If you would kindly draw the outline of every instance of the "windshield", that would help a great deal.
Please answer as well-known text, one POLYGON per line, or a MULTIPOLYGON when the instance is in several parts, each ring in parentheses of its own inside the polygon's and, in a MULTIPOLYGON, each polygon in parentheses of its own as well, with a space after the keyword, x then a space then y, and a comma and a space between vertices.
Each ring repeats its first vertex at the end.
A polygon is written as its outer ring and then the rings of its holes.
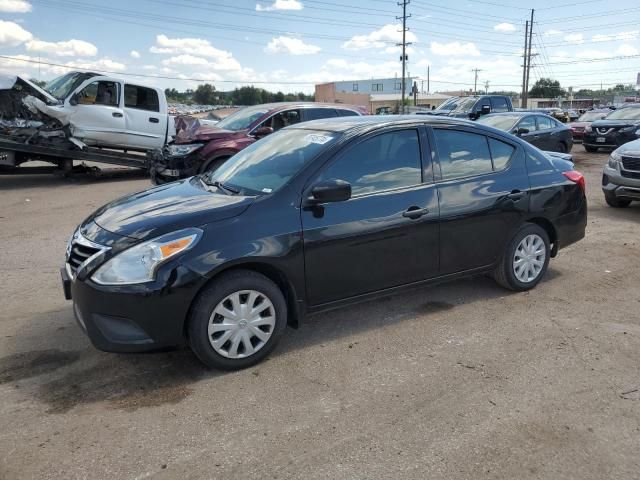
POLYGON ((626 107, 627 108, 622 108, 614 111, 606 117, 607 120, 612 119, 620 119, 625 120, 627 119, 632 120, 636 120, 640 119, 640 108, 630 107, 632 108, 626 107))
POLYGON ((59 100, 63 100, 85 80, 94 75, 77 72, 72 72, 56 78, 47 83, 44 89, 53 96, 59 100))
POLYGON ((497 115, 493 116, 489 115, 480 118, 477 122, 486 125, 505 131, 509 131, 520 118, 522 118, 521 116, 511 115, 497 115))
POLYGON ((447 100, 437 107, 436 110, 441 111, 450 111, 454 109, 459 99, 458 97, 454 97, 447 100))
POLYGON ((470 111, 478 100, 478 98, 476 97, 464 97, 466 98, 461 98, 459 102, 454 106, 453 110, 463 112, 470 111))
POLYGON ((579 123, 580 122, 592 122, 596 120, 598 120, 606 116, 608 112, 586 112, 578 118, 579 123))
POLYGON ((261 107, 258 108, 254 107, 249 107, 240 110, 230 115, 216 124, 215 126, 223 129, 235 131, 247 129, 251 126, 251 124, 268 112, 268 109, 261 107))
POLYGON ((269 194, 277 191, 319 154, 337 140, 339 134, 334 132, 300 129, 284 129, 274 133, 244 149, 229 159, 204 180, 208 183, 218 182, 235 190, 244 191, 248 194, 269 194))

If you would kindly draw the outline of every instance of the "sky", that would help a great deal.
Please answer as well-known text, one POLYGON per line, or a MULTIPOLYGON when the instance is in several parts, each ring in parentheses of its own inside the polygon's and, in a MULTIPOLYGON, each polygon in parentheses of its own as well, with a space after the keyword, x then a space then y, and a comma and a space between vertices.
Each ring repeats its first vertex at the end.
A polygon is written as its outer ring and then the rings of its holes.
MULTIPOLYGON (((217 90, 229 90, 241 85, 254 85, 275 91, 311 93, 315 83, 401 76, 400 48, 402 7, 394 0, 21 0, 0 0, 0 73, 48 80, 74 69, 89 69, 162 87, 183 90, 196 87, 202 80, 215 85, 217 90)), ((507 0, 412 0, 407 6, 408 73, 417 79, 419 88, 426 91, 428 67, 431 93, 473 88, 477 68, 478 89, 501 90, 520 91, 522 82, 522 57, 525 23, 535 7, 532 49, 534 55, 530 83, 541 77, 551 77, 574 89, 608 87, 620 83, 635 83, 640 67, 640 11, 635 0, 538 0, 530 2, 507 0)))

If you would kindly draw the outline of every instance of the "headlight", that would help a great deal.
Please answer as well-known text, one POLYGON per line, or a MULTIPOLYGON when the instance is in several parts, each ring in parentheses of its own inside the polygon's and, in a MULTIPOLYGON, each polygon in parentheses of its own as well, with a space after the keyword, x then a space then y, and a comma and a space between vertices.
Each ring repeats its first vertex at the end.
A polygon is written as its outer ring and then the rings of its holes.
POLYGON ((622 156, 618 153, 615 151, 611 153, 611 154, 608 161, 608 165, 610 168, 617 169, 618 164, 620 161, 622 156))
POLYGON ((591 125, 587 125, 584 130, 585 132, 589 133, 593 130, 592 129, 591 125))
POLYGON ((92 276, 93 281, 102 285, 114 285, 137 284, 152 281, 159 266, 167 260, 192 248, 202 236, 202 230, 195 228, 190 228, 170 233, 134 246, 118 254, 102 265, 92 276))
POLYGON ((628 127, 621 128, 620 131, 621 132, 630 132, 637 128, 636 126, 626 126, 628 127))
POLYGON ((640 127, 639 129, 635 131, 635 135, 640 136, 640 127))
POLYGON ((203 146, 203 144, 171 144, 167 146, 168 152, 171 156, 185 156, 197 150, 203 146))

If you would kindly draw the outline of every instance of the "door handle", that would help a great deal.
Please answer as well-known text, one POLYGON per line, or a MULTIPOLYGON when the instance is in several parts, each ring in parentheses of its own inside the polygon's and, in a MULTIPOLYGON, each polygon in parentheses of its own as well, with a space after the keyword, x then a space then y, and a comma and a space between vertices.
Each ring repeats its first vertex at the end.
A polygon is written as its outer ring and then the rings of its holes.
POLYGON ((123 116, 123 114, 119 112, 112 112, 112 116, 118 118, 122 118, 123 116))
POLYGON ((413 219, 417 219, 429 213, 429 209, 427 208, 421 208, 416 206, 412 206, 402 213, 402 216, 408 218, 413 219))
POLYGON ((520 199, 525 195, 524 192, 518 190, 514 190, 509 194, 508 193, 507 198, 514 200, 516 200, 520 199))
POLYGON ((149 122, 154 123, 159 123, 159 119, 155 117, 150 117, 149 120, 149 122))

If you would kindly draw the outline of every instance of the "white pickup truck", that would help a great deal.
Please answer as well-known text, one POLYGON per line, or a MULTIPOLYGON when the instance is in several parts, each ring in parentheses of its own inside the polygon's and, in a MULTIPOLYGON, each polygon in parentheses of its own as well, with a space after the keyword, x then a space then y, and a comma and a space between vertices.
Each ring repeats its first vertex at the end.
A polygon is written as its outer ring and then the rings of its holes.
POLYGON ((69 160, 86 160, 131 166, 146 167, 145 157, 139 154, 129 154, 129 151, 142 152, 161 148, 175 136, 175 122, 168 114, 166 97, 162 89, 106 76, 91 72, 71 72, 55 79, 42 88, 21 77, 0 77, 0 166, 16 166, 30 160, 43 160, 60 165, 64 161, 68 165, 69 160))

